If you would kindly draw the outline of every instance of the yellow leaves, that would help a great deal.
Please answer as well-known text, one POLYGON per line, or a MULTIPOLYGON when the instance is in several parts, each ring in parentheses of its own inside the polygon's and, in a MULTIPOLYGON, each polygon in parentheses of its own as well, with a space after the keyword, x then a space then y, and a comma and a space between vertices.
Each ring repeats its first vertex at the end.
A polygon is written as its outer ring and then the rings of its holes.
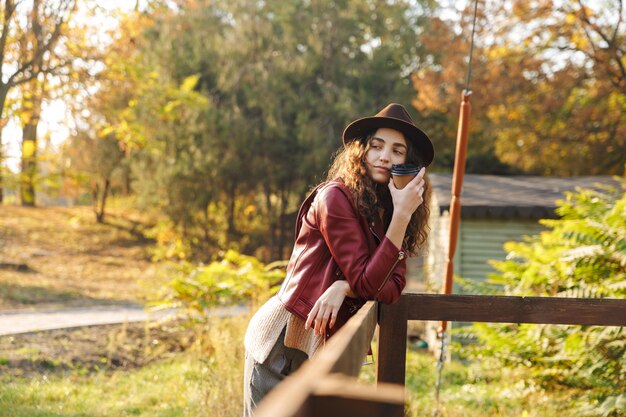
POLYGON ((624 112, 621 114, 626 114, 626 95, 622 94, 617 91, 611 91, 607 99, 607 107, 610 112, 624 112))
POLYGON ((581 5, 580 9, 580 13, 588 18, 589 19, 593 21, 597 14, 594 9, 583 5, 581 5))
POLYGON ((244 208, 244 214, 246 217, 250 217, 257 213, 257 208, 255 205, 251 204, 244 208))
POLYGON ((523 116, 522 112, 519 109, 515 108, 510 108, 507 114, 507 119, 513 121, 518 121, 522 120, 523 116))
POLYGON ((571 36, 571 41, 575 46, 577 49, 582 50, 586 50, 589 46, 589 41, 587 37, 583 34, 579 32, 574 32, 571 36))
POLYGON ((26 125, 30 122, 32 113, 28 107, 30 103, 26 102, 22 104, 22 111, 18 111, 18 116, 22 125, 26 125))
POLYGON ((163 107, 163 111, 165 115, 170 115, 173 111, 180 103, 178 100, 173 100, 175 101, 170 101, 163 107))
POLYGON ((487 107, 486 113, 487 117, 497 123, 501 122, 504 117, 505 117, 507 109, 506 105, 502 104, 494 104, 487 107))
POLYGON ((488 57, 491 59, 495 59, 493 60, 507 56, 511 54, 512 49, 504 45, 498 45, 493 47, 488 50, 488 57))
POLYGON ((186 77, 180 87, 180 90, 184 92, 189 92, 193 91, 199 80, 200 76, 200 74, 197 74, 186 77))
POLYGON ((98 132, 98 137, 101 137, 99 138, 105 137, 115 132, 116 128, 113 126, 111 125, 109 125, 105 127, 98 132))
POLYGON ((31 158, 35 155, 36 149, 35 141, 27 140, 23 142, 22 147, 22 157, 26 159, 31 158))
POLYGON ((520 105, 516 105, 512 103, 506 104, 494 104, 487 107, 487 116, 495 122, 499 123, 511 121, 515 121, 516 122, 525 120, 526 115, 526 111, 524 107, 520 105))

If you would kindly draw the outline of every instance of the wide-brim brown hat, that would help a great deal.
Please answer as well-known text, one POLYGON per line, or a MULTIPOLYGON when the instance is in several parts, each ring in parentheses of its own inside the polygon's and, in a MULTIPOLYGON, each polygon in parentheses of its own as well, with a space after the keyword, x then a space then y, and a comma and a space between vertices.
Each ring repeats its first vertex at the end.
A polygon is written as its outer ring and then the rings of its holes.
POLYGON ((410 116, 406 110, 402 105, 395 103, 391 103, 384 108, 375 115, 358 119, 350 123, 345 129, 343 133, 343 139, 344 145, 358 138, 363 138, 369 133, 379 128, 389 128, 397 130, 403 133, 405 137, 412 145, 416 147, 419 155, 424 166, 429 166, 432 162, 434 158, 434 148, 432 142, 426 134, 414 124, 410 116))

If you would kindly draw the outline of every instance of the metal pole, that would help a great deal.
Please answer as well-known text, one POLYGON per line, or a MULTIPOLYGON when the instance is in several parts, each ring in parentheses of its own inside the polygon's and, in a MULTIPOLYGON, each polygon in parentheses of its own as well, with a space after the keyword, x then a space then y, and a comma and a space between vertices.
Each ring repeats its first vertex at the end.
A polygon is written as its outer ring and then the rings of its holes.
MULTIPOLYGON (((454 265, 453 261, 457 246, 461 209, 461 194, 465 172, 468 136, 468 129, 471 106, 470 101, 471 91, 463 90, 461 98, 461 103, 457 136, 457 141, 455 161, 452 186, 451 192, 452 196, 450 206, 450 216, 449 243, 446 264, 446 270, 443 293, 449 295, 452 291, 454 265)), ((442 322, 442 331, 446 331, 447 327, 447 322, 442 322)))
MULTIPOLYGON (((469 119, 471 107, 470 102, 471 91, 470 85, 472 70, 472 62, 478 5, 478 0, 475 0, 471 38, 470 42, 469 59, 465 87, 462 92, 457 136, 452 188, 451 191, 449 241, 443 290, 443 294, 451 294, 453 284, 454 258, 457 245, 460 219, 461 205, 460 199, 466 164, 469 119)), ((436 405, 435 416, 439 416, 440 400, 439 402, 443 367, 446 359, 447 343, 447 321, 442 321, 439 333, 441 340, 440 354, 437 367, 438 371, 436 385, 436 405)))
MULTIPOLYGON (((457 245, 460 220, 461 206, 461 194, 466 164, 467 147, 468 137, 468 129, 471 106, 470 101, 471 91, 467 90, 463 90, 461 97, 461 102, 457 138, 456 152, 452 186, 451 191, 452 197, 450 205, 450 216, 449 243, 446 264, 446 271, 443 289, 443 294, 451 294, 452 290, 454 265, 453 261, 457 245)), ((441 341, 440 353, 437 368, 438 371, 436 385, 436 400, 437 408, 434 415, 439 416, 439 398, 443 366, 446 359, 447 343, 447 321, 442 321, 439 333, 441 341)))

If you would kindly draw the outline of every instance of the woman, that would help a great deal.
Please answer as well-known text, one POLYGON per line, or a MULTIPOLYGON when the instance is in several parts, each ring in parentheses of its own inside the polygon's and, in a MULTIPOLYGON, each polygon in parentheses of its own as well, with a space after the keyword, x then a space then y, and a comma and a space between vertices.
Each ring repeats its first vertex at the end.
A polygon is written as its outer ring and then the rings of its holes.
POLYGON ((392 165, 410 163, 427 167, 433 161, 434 153, 431 141, 414 123, 402 105, 391 103, 374 116, 359 119, 348 125, 343 134, 344 147, 336 156, 325 182, 316 187, 299 209, 296 227, 296 240, 285 279, 279 292, 261 307, 251 320, 245 337, 246 357, 244 377, 244 416, 250 416, 258 403, 273 387, 302 364, 368 300, 390 303, 397 301, 405 285, 406 255, 415 253, 427 238, 429 185, 423 168, 403 189, 397 189, 392 181, 390 171, 392 165))

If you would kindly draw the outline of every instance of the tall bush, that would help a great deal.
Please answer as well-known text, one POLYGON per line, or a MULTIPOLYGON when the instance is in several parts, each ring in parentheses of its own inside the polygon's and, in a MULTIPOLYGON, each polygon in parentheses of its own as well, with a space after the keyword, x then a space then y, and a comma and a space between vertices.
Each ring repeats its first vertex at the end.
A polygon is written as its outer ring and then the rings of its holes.
MULTIPOLYGON (((558 202, 559 219, 540 221, 550 229, 521 243, 509 242, 504 246, 508 254, 507 260, 492 263, 499 272, 491 276, 489 282, 506 295, 615 298, 624 298, 626 294, 626 192, 614 189, 607 189, 600 191, 580 190, 576 193, 568 193, 565 200, 558 202)), ((534 325, 498 325, 476 324, 472 328, 482 343, 470 350, 474 356, 484 361, 493 361, 499 366, 530 368, 533 380, 548 388, 563 386, 580 388, 584 392, 580 415, 596 415, 613 416, 626 414, 626 331, 621 327, 534 325)))
POLYGON ((202 321, 208 317, 205 313, 212 308, 250 302, 254 305, 258 305, 276 291, 284 276, 286 264, 283 260, 265 265, 252 256, 243 255, 230 249, 223 255, 222 259, 200 266, 185 262, 177 264, 173 279, 164 288, 158 303, 160 307, 174 307, 191 314, 193 318, 198 318, 202 321))

